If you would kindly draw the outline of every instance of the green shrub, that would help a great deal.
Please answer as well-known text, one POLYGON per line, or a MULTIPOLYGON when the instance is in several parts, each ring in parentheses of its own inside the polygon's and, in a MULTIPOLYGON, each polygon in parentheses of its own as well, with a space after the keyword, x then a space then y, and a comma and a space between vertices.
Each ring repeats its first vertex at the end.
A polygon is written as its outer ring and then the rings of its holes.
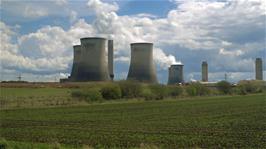
POLYGON ((118 82, 118 84, 120 87, 123 99, 124 98, 132 98, 141 97, 142 89, 142 84, 138 82, 134 81, 122 81, 118 82))
POLYGON ((72 94, 72 97, 84 100, 88 102, 102 100, 103 98, 101 93, 98 88, 88 88, 84 89, 75 91, 72 91, 71 96, 72 94))
POLYGON ((183 88, 179 86, 166 86, 167 91, 167 95, 169 96, 176 97, 182 95, 183 91, 183 88))
POLYGON ((144 88, 142 92, 142 97, 146 100, 154 100, 156 97, 149 88, 144 88))
POLYGON ((153 93, 153 97, 157 100, 160 100, 165 98, 167 95, 167 90, 165 85, 155 84, 151 84, 153 85, 149 85, 149 90, 150 88, 152 95, 153 93))
POLYGON ((190 84, 186 87, 186 91, 188 95, 193 96, 197 96, 208 95, 209 93, 209 89, 205 86, 202 84, 198 82, 193 83, 195 82, 192 83, 190 84))
POLYGON ((76 90, 71 92, 71 96, 75 98, 83 98, 84 96, 83 92, 79 90, 76 90))
POLYGON ((105 86, 101 89, 101 93, 104 99, 108 99, 106 100, 113 99, 117 99, 121 98, 122 95, 121 90, 119 86, 120 85, 114 84, 110 84, 106 86, 105 86))
POLYGON ((8 147, 8 143, 4 138, 0 138, 0 148, 6 149, 8 147))
POLYGON ((226 81, 221 81, 217 83, 217 87, 220 92, 224 94, 228 94, 232 92, 231 91, 232 87, 230 83, 226 81))
POLYGON ((244 80, 242 81, 240 81, 237 86, 238 92, 239 94, 243 94, 244 95, 250 93, 259 93, 263 92, 264 89, 265 91, 266 84, 265 86, 265 81, 251 80, 252 81, 244 80))

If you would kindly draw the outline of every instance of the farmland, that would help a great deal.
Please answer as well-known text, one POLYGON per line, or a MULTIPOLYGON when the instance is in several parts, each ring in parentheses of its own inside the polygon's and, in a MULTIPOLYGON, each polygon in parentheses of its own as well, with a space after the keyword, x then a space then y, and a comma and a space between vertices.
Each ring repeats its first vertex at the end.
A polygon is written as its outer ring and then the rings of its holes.
POLYGON ((4 109, 0 111, 1 124, 0 129, 1 137, 9 141, 13 141, 37 143, 46 143, 50 144, 57 143, 68 145, 74 147, 81 147, 85 145, 102 148, 121 148, 140 147, 144 145, 153 146, 161 148, 223 148, 221 147, 230 148, 234 147, 239 148, 262 148, 266 146, 266 130, 265 126, 266 122, 266 103, 265 94, 253 94, 255 95, 237 96, 203 97, 199 97, 179 99, 172 99, 153 101, 121 102, 105 104, 81 105, 62 107, 54 107, 11 109, 4 109))

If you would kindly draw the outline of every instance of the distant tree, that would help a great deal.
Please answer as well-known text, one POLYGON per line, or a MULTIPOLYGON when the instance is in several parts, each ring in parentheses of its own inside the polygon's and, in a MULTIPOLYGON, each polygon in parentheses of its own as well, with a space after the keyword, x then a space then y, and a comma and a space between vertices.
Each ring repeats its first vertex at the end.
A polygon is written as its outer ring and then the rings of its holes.
POLYGON ((217 87, 220 92, 224 94, 228 94, 232 92, 231 91, 232 87, 230 83, 226 81, 221 81, 217 83, 217 87))

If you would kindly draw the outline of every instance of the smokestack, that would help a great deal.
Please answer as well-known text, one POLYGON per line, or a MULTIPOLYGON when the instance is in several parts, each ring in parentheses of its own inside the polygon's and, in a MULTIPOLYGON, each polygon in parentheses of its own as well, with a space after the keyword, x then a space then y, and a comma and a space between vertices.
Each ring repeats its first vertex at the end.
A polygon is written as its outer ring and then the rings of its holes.
POLYGON ((106 48, 106 38, 90 37, 88 38, 82 38, 80 39, 81 43, 81 64, 79 68, 78 82, 79 81, 105 81, 110 80, 108 69, 107 57, 106 48))
POLYGON ((79 67, 81 60, 81 47, 80 45, 77 45, 73 46, 73 57, 74 55, 72 69, 70 79, 72 81, 76 81, 78 76, 79 67))
POLYGON ((262 59, 260 58, 256 58, 255 65, 256 79, 257 80, 263 80, 263 72, 262 59))
POLYGON ((131 43, 131 59, 129 71, 127 78, 127 80, 135 80, 148 83, 157 83, 157 77, 155 71, 155 67, 153 61, 153 43, 131 43))
POLYGON ((168 70, 169 70, 168 83, 168 85, 179 84, 177 83, 182 83, 184 82, 183 75, 183 66, 185 65, 179 64, 174 64, 176 65, 171 65, 168 70))
POLYGON ((108 40, 108 62, 109 74, 112 81, 114 79, 113 66, 113 40, 108 40))
POLYGON ((203 61, 202 64, 202 81, 204 82, 208 82, 208 65, 206 61, 203 61))

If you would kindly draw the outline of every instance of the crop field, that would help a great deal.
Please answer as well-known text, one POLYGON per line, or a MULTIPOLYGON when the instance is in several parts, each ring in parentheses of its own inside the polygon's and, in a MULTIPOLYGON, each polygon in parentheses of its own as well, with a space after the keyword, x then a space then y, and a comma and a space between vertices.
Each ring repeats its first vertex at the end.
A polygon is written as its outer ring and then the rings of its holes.
POLYGON ((17 108, 40 107, 46 107, 70 105, 80 104, 82 102, 75 100, 74 101, 71 97, 71 90, 75 90, 76 89, 64 88, 46 87, 48 86, 44 87, 38 87, 34 88, 30 87, 1 87, 0 92, 0 108, 3 109, 17 108))
POLYGON ((1 138, 10 141, 15 141, 35 143, 46 143, 50 144, 55 142, 74 147, 81 147, 85 145, 98 148, 125 148, 140 147, 144 145, 162 148, 233 148, 266 148, 266 103, 265 94, 258 94, 256 95, 226 97, 197 97, 193 99, 150 101, 144 101, 125 103, 119 103, 99 104, 83 106, 23 109, 5 109, 0 111, 1 124, 0 129, 1 138))

